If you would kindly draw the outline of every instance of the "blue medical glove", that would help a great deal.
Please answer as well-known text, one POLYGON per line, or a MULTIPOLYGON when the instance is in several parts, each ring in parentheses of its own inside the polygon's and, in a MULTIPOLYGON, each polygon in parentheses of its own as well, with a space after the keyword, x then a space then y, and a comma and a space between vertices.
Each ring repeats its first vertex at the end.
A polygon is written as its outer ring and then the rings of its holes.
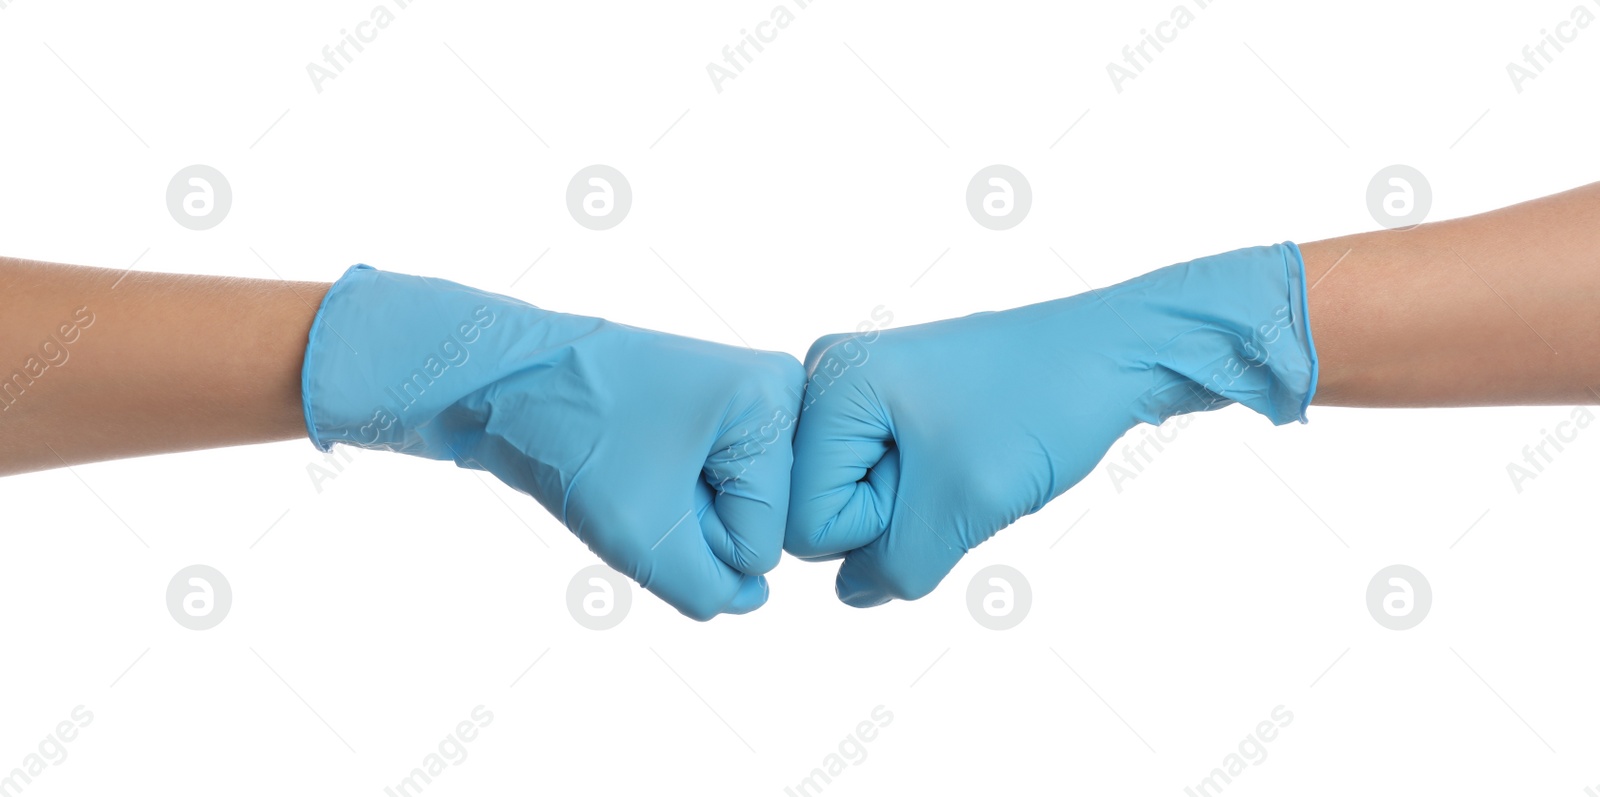
POLYGON ((839 599, 862 608, 930 593, 968 550, 1061 494, 1089 474, 1113 443, 1138 423, 1159 424, 1170 416, 1241 403, 1279 424, 1302 420, 1315 387, 1316 361, 1307 320, 1303 263, 1297 246, 1286 243, 1226 253, 1168 267, 1115 286, 1055 301, 882 332, 824 337, 813 346, 805 364, 809 377, 797 433, 786 550, 804 559, 844 558, 835 584, 839 599))
POLYGON ((351 268, 329 291, 311 329, 303 376, 304 407, 311 441, 325 451, 335 442, 441 460, 488 472, 537 500, 606 562, 693 619, 751 611, 764 603, 768 593, 764 576, 780 559, 792 459, 792 436, 804 374, 790 355, 749 350, 639 329, 598 319, 546 311, 520 301, 441 280, 382 272, 363 265, 351 268))

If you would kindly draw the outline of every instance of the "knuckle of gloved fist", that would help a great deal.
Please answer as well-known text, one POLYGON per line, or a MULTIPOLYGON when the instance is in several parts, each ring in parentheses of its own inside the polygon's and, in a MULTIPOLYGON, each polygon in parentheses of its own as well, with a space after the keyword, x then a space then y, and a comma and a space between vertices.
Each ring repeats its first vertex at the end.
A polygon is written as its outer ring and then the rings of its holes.
POLYGON ((879 580, 886 593, 899 600, 917 600, 931 593, 942 579, 942 574, 903 569, 891 569, 880 574, 879 580))
POLYGON ((721 535, 706 529, 707 544, 712 544, 715 555, 729 567, 748 575, 763 575, 775 568, 781 559, 782 549, 782 530, 772 530, 771 523, 764 518, 745 514, 731 517, 725 509, 717 513, 726 529, 728 546, 718 545, 722 540, 721 535))
POLYGON ((766 358, 772 378, 781 386, 787 387, 803 383, 805 376, 805 370, 801 362, 789 354, 780 352, 773 352, 766 358))
POLYGON ((810 534, 787 532, 784 543, 784 550, 790 554, 802 560, 813 560, 824 555, 810 538, 810 534))
POLYGON ((870 369, 866 368, 869 361, 882 353, 873 351, 859 336, 844 336, 837 344, 827 348, 809 364, 803 410, 809 410, 826 395, 839 393, 846 384, 860 386, 870 369))
POLYGON ((739 564, 729 563, 741 572, 752 575, 763 575, 774 570, 781 560, 782 550, 782 542, 781 538, 772 541, 762 540, 759 544, 751 545, 743 563, 739 564))
POLYGON ((809 348, 804 361, 805 370, 809 372, 827 349, 840 340, 847 338, 848 334, 836 333, 823 336, 815 340, 809 348))
POLYGON ((803 517, 796 517, 792 514, 784 541, 784 549, 798 558, 812 560, 835 556, 841 553, 836 545, 829 541, 824 533, 824 523, 812 522, 803 517))
POLYGON ((683 615, 698 622, 706 622, 721 614, 728 601, 732 599, 732 595, 717 595, 708 587, 681 597, 672 604, 683 615))
POLYGON ((781 359, 768 360, 764 370, 755 380, 745 383, 744 392, 750 404, 750 411, 744 423, 737 428, 743 444, 737 453, 749 455, 786 452, 798 422, 800 394, 804 382, 797 361, 787 355, 780 355, 781 359))
POLYGON ((800 363, 788 354, 775 353, 763 358, 761 368, 756 373, 755 387, 761 400, 767 405, 774 408, 792 408, 798 405, 799 390, 805 381, 805 373, 800 363))

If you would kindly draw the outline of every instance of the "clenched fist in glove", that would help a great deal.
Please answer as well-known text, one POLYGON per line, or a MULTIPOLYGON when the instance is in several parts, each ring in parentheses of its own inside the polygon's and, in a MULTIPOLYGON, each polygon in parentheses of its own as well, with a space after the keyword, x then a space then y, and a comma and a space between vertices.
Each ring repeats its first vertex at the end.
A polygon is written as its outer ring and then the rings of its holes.
POLYGON ((312 326, 302 376, 306 424, 314 443, 325 450, 335 442, 444 460, 486 471, 537 500, 605 561, 688 616, 703 620, 721 613, 744 613, 763 605, 769 593, 764 575, 779 562, 790 486, 791 440, 804 374, 790 355, 749 350, 639 329, 598 319, 553 312, 447 281, 388 273, 357 265, 332 286, 312 326))
POLYGON ((786 550, 804 559, 844 558, 835 584, 838 597, 849 605, 863 607, 929 594, 967 551, 1072 487, 1093 469, 1114 442, 1139 422, 1157 424, 1174 415, 1241 403, 1279 424, 1302 419, 1316 382, 1316 363, 1307 321, 1304 270, 1297 246, 1287 243, 1212 256, 1162 269, 1109 288, 1051 302, 888 331, 823 337, 813 345, 805 363, 809 378, 798 428, 786 550))

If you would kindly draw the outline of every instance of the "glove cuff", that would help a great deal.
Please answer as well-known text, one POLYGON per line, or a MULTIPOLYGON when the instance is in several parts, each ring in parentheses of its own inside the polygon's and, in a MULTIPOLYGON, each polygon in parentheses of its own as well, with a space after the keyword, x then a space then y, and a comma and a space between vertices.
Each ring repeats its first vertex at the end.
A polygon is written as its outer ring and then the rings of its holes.
POLYGON ((326 440, 319 434, 313 408, 313 398, 316 368, 319 363, 321 350, 326 343, 322 339, 332 333, 327 332, 325 320, 330 302, 346 283, 350 274, 358 269, 371 269, 362 263, 351 267, 333 283, 323 297, 308 333, 307 347, 303 359, 301 378, 302 386, 302 406, 304 419, 309 440, 319 451, 328 452, 336 440, 326 440))
POLYGON ((308 436, 317 449, 328 451, 334 442, 441 458, 450 458, 450 452, 433 449, 419 432, 455 401, 493 381, 504 343, 488 341, 502 331, 496 324, 513 306, 534 309, 522 303, 446 281, 379 271, 358 263, 331 286, 311 326, 302 374, 302 399, 308 436))
POLYGON ((1161 374, 1149 398, 1154 424, 1176 414, 1215 409, 1238 401, 1279 425, 1306 420, 1306 411, 1315 393, 1318 365, 1308 317, 1307 287, 1301 253, 1292 241, 1271 246, 1247 248, 1179 264, 1149 274, 1152 283, 1139 291, 1142 300, 1163 304, 1162 341, 1155 342, 1157 371, 1161 374))

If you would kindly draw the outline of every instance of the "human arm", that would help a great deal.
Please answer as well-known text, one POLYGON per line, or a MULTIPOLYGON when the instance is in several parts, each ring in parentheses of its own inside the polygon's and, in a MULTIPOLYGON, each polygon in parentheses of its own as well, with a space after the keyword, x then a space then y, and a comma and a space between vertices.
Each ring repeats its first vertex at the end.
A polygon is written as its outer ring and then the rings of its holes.
POLYGON ((447 281, 355 267, 333 285, 129 273, 5 260, 0 266, 0 337, 28 373, 0 415, 0 475, 113 458, 309 436, 323 450, 335 443, 400 452, 489 472, 541 503, 605 561, 695 620, 754 610, 768 598, 764 576, 780 558, 789 484, 792 433, 803 376, 792 357, 685 338, 545 309, 447 281))
POLYGON ((857 607, 920 597, 930 592, 969 549, 1063 493, 1089 473, 1114 442, 1135 425, 1240 403, 1280 424, 1302 419, 1310 402, 1356 406, 1430 406, 1591 401, 1600 369, 1594 308, 1600 296, 1600 233, 1595 222, 1600 186, 1592 186, 1473 218, 1295 246, 1291 243, 1240 250, 1170 266, 1114 286, 1036 305, 868 334, 826 336, 814 345, 806 363, 809 379, 799 427, 786 549, 803 559, 843 559, 835 586, 841 600, 857 607))
POLYGON ((0 476, 110 459, 298 438, 305 435, 299 375, 311 322, 328 284, 123 271, 0 258, 0 403, 0 476))
POLYGON ((1424 224, 1409 230, 1368 232, 1301 245, 1310 291, 1310 320, 1321 368, 1315 404, 1363 407, 1426 407, 1592 403, 1599 398, 1600 383, 1600 261, 1600 182, 1470 217, 1424 224))

